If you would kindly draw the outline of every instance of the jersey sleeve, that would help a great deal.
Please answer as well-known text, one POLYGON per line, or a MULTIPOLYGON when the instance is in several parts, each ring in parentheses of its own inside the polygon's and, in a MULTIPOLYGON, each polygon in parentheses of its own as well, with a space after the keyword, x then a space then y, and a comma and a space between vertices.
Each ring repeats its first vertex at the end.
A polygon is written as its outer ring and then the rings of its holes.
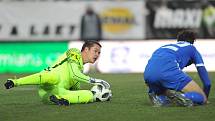
POLYGON ((211 86, 211 82, 209 78, 208 73, 204 66, 199 66, 201 67, 197 67, 198 73, 200 77, 203 84, 203 90, 208 98, 209 95, 211 86))
POLYGON ((195 66, 197 67, 204 66, 204 63, 201 55, 198 50, 194 47, 195 51, 194 52, 194 58, 193 56, 195 66))
POLYGON ((81 68, 78 68, 83 66, 82 57, 81 59, 81 54, 80 50, 79 50, 75 48, 70 48, 72 49, 69 49, 66 53, 67 58, 69 63, 70 63, 71 71, 72 74, 70 75, 73 75, 74 80, 76 80, 80 82, 82 82, 89 83, 90 77, 86 75, 83 73, 82 72, 81 68))
POLYGON ((209 95, 211 86, 211 82, 209 78, 208 73, 204 65, 204 64, 201 54, 196 50, 194 54, 194 62, 196 67, 201 80, 203 84, 203 90, 208 98, 209 95))
POLYGON ((82 73, 80 69, 79 69, 77 64, 75 63, 70 63, 71 68, 71 72, 73 76, 74 79, 80 82, 82 82, 89 83, 90 77, 82 73))

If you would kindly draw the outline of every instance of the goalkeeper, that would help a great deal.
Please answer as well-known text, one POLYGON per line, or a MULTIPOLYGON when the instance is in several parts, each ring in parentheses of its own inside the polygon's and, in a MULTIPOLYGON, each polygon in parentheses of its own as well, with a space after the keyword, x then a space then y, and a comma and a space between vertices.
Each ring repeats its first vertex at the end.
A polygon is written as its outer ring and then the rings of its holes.
POLYGON ((49 67, 38 73, 17 79, 8 79, 5 84, 4 83, 6 89, 8 89, 19 86, 26 85, 39 85, 39 95, 42 99, 43 102, 48 103, 46 102, 51 102, 58 105, 68 105, 71 103, 86 103, 93 102, 93 93, 89 90, 80 90, 80 83, 99 84, 103 85, 106 88, 110 88, 110 87, 109 83, 103 80, 99 79, 92 78, 82 73, 83 71, 83 65, 87 63, 95 63, 95 62, 98 58, 100 54, 100 51, 102 46, 98 42, 94 41, 86 41, 83 45, 81 51, 75 48, 72 48, 66 51, 63 55, 58 58, 56 63, 51 67, 49 67))

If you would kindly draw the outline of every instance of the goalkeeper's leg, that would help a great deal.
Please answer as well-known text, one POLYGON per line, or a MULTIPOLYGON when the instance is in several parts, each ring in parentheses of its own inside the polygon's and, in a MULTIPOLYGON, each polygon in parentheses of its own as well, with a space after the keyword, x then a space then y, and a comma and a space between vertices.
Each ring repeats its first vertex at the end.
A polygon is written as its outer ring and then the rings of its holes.
POLYGON ((51 85, 40 85, 38 88, 38 93, 40 97, 42 102, 46 104, 50 104, 50 102, 49 97, 54 94, 58 94, 58 88, 55 87, 57 86, 51 85))
POLYGON ((42 71, 42 72, 31 75, 17 79, 8 79, 6 83, 5 84, 6 89, 9 89, 15 86, 28 85, 32 85, 47 84, 57 84, 59 80, 58 74, 54 71, 42 71))
POLYGON ((80 82, 78 81, 73 81, 73 85, 72 88, 71 86, 69 90, 73 91, 80 90, 80 82))
POLYGON ((67 101, 70 104, 84 103, 88 103, 93 102, 93 95, 91 91, 89 90, 80 90, 74 91, 66 90, 62 91, 61 89, 61 93, 57 95, 54 95, 50 96, 50 101, 51 101, 56 104, 59 105, 67 105, 67 101))

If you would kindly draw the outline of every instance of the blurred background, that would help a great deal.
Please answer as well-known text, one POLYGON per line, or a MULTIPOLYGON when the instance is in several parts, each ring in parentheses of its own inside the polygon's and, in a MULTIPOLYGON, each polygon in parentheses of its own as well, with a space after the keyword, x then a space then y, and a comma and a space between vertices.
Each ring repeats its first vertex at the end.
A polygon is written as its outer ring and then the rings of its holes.
MULTIPOLYGON (((215 71, 215 1, 213 0, 0 0, 0 73, 34 73, 42 70, 55 61, 57 57, 68 49, 74 47, 81 48, 83 42, 87 40, 93 40, 100 41, 103 46, 101 56, 95 65, 86 65, 85 72, 93 71, 103 73, 142 73, 147 62, 153 51, 161 45, 169 43, 175 43, 177 32, 184 29, 192 29, 197 32, 198 38, 195 45, 203 56, 206 67, 209 71, 215 71)), ((185 71, 196 71, 195 67, 191 66, 185 71)))

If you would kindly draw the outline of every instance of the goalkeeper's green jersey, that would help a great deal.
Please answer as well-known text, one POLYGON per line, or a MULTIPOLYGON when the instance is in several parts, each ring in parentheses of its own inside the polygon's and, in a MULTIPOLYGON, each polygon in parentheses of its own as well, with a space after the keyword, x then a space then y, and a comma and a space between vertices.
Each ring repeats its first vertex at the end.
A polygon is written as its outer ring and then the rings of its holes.
POLYGON ((84 74, 83 73, 83 62, 80 50, 79 50, 75 48, 71 48, 58 58, 56 62, 50 67, 38 73, 24 77, 17 79, 12 80, 14 81, 15 86, 28 85, 40 85, 39 88, 39 94, 43 101, 49 101, 49 96, 54 94, 56 96, 70 100, 71 103, 79 103, 92 101, 93 97, 93 94, 88 90, 83 91, 79 92, 72 92, 69 90, 79 90, 80 88, 80 82, 89 83, 89 81, 90 77, 84 74))
POLYGON ((82 82, 89 83, 89 81, 90 77, 84 74, 83 73, 83 62, 80 50, 79 50, 75 48, 71 48, 58 58, 56 62, 50 67, 38 73, 28 76, 24 77, 14 80, 15 84, 15 86, 22 85, 33 85, 38 84, 43 85, 47 85, 51 86, 52 85, 66 89, 70 89, 71 88, 75 89, 77 88, 78 89, 80 87, 77 87, 81 81, 82 82))
MULTIPOLYGON (((83 63, 83 62, 80 50, 79 50, 75 48, 72 48, 67 51, 61 56, 60 56, 52 67, 54 72, 55 68, 56 68, 56 72, 59 73, 60 82, 59 82, 58 86, 62 87, 62 86, 67 89, 72 88, 74 86, 78 86, 80 82, 83 82, 88 83, 90 78, 90 77, 83 74, 83 68, 84 70, 83 63)), ((78 87, 74 87, 75 88, 80 88, 78 87)))

